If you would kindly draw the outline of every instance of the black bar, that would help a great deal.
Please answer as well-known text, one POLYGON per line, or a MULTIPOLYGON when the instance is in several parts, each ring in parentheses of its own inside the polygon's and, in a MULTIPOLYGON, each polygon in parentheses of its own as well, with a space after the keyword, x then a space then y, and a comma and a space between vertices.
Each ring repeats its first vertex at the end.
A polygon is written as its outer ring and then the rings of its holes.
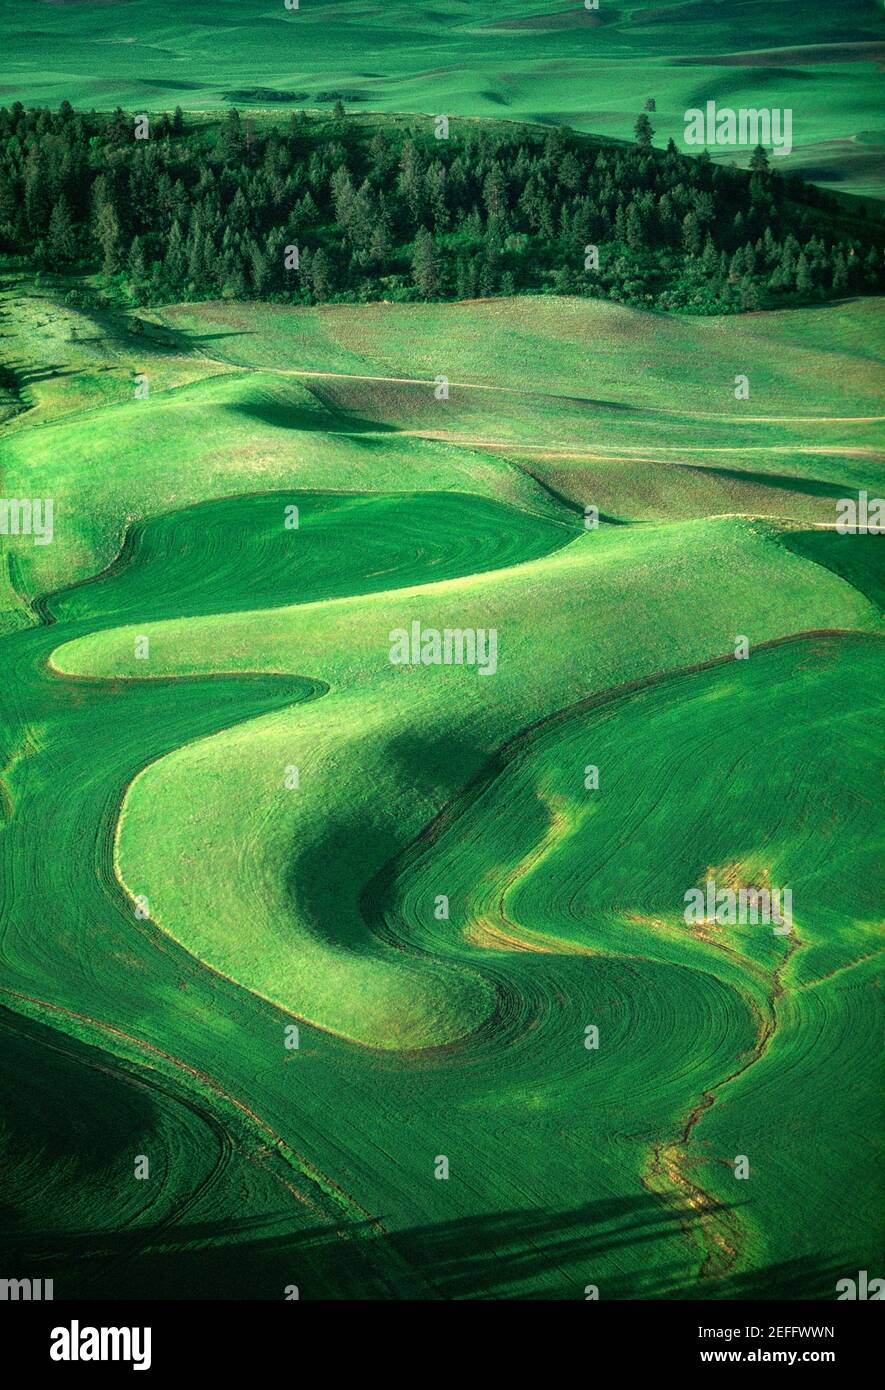
MULTIPOLYGON (((875 1309, 855 1302, 503 1302, 443 1303, 394 1302, 83 1302, 66 1301, 6 1303, 0 1311, 4 1350, 26 1371, 32 1369, 63 1377, 134 1373, 132 1360, 52 1360, 50 1348, 70 1351, 72 1328, 77 1349, 88 1350, 94 1340, 87 1328, 151 1329, 148 1373, 217 1373, 226 1379, 242 1373, 257 1383, 275 1368, 297 1384, 312 1364, 314 1377, 324 1362, 306 1362, 306 1355, 322 1356, 337 1376, 350 1356, 368 1374, 381 1374, 384 1361, 437 1380, 449 1365, 453 1375, 463 1375, 474 1358, 468 1346, 500 1367, 514 1357, 522 1379, 539 1356, 550 1370, 577 1355, 588 1377, 612 1365, 628 1375, 635 1371, 712 1373, 735 1366, 746 1371, 774 1365, 789 1371, 811 1365, 845 1374, 875 1363, 882 1320, 875 1309)), ((147 1361, 143 1331, 128 1348, 136 1359, 147 1361)))

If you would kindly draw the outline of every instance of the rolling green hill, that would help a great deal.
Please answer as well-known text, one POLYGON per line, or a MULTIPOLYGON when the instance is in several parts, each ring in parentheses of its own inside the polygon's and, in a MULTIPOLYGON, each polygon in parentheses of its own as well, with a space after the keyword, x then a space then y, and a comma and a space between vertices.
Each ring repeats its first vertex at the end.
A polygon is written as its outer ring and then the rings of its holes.
POLYGON ((5 1256, 56 1281, 56 1296, 281 1298, 292 1283, 305 1298, 582 1298, 591 1282, 604 1298, 833 1298, 837 1278, 877 1263, 880 901, 877 891, 882 537, 835 534, 836 499, 882 486, 879 305, 873 299, 737 318, 678 318, 580 298, 547 296, 452 304, 290 306, 213 301, 142 310, 65 303, 65 291, 19 273, 2 290, 9 404, 0 444, 1 495, 55 499, 53 543, 3 535, 0 709, 0 1065, 13 1093, 0 1134, 5 1256), (792 888, 795 930, 684 921, 684 894, 711 874, 734 887, 792 888), (496 629, 496 669, 392 663, 391 632, 423 627, 496 629))
POLYGON ((839 6, 811 6, 800 0, 699 0, 677 5, 601 3, 594 14, 573 0, 452 0, 379 6, 370 0, 303 0, 296 12, 263 0, 221 0, 181 6, 143 1, 45 6, 30 0, 13 0, 5 7, 8 33, 4 99, 158 111, 179 105, 204 110, 231 102, 256 108, 329 107, 339 98, 361 110, 518 119, 563 124, 620 139, 629 138, 637 109, 654 96, 660 139, 682 137, 684 111, 709 99, 736 108, 771 104, 794 109, 796 153, 784 163, 838 189, 882 197, 882 121, 875 81, 884 43, 881 7, 866 0, 840 0, 839 6))
POLYGON ((882 766, 885 572, 880 528, 836 529, 845 505, 884 498, 882 124, 878 87, 885 37, 880 0, 598 0, 395 0, 7 0, 0 102, 0 1280, 52 1278, 55 1300, 834 1300, 841 1280, 882 1274, 882 766), (706 106, 790 111, 792 153, 687 144, 685 112, 706 106))

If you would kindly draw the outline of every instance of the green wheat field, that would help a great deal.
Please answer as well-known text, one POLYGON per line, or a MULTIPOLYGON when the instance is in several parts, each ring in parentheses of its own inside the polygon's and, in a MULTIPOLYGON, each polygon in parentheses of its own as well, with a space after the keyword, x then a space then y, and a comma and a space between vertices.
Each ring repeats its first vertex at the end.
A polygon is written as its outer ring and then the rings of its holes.
MULTIPOLYGON (((0 499, 53 499, 53 537, 0 533, 0 1276, 54 1279, 55 1298, 367 1299, 835 1299, 838 1280, 883 1273, 882 886, 885 539, 836 527, 840 500, 885 497, 882 300, 857 278, 843 294, 827 268, 808 294, 747 312, 669 312, 639 301, 507 282, 472 298, 403 288, 358 303, 344 280, 327 297, 202 286, 173 303, 147 274, 163 238, 99 264, 81 241, 60 267, 8 209, 0 179, 0 499), (685 893, 711 879, 731 889, 792 891, 791 926, 685 919, 685 893), (394 632, 495 631, 494 666, 392 661, 394 632)), ((793 106, 796 150, 783 167, 837 196, 808 223, 827 257, 831 224, 847 245, 882 224, 881 6, 858 3, 599 4, 441 0, 435 5, 303 0, 297 15, 280 4, 13 3, 5 4, 4 107, 161 113, 181 105, 189 140, 213 139, 234 106, 265 131, 301 109, 380 131, 440 112, 487 131, 566 126, 626 151, 647 97, 659 156, 691 105, 793 106)), ((63 218, 30 195, 24 216, 63 246, 63 218)), ((28 169, 22 136, 10 136, 5 167, 28 169)), ((50 124, 27 136, 53 159, 50 124)), ((747 167, 746 150, 716 154, 729 170, 747 167)), ((94 134, 89 158, 115 166, 94 134)))

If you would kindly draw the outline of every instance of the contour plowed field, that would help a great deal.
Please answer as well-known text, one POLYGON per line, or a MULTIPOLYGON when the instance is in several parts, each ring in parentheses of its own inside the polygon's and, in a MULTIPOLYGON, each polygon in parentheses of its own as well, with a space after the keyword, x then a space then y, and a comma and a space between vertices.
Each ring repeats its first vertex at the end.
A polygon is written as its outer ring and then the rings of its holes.
MULTIPOLYGON (((10 1247, 19 1266, 56 1279, 56 1297, 832 1297, 836 1278, 879 1263, 881 538, 835 536, 835 501, 879 469, 866 402, 869 368, 844 309, 846 378, 855 383, 856 458, 826 452, 835 427, 847 451, 855 426, 817 424, 794 387, 789 321, 777 400, 753 402, 759 422, 708 425, 747 450, 726 475, 694 434, 706 388, 667 421, 662 399, 634 401, 650 454, 625 460, 630 428, 582 382, 561 413, 568 462, 530 462, 526 446, 553 440, 565 365, 535 359, 531 391, 508 410, 511 366, 489 364, 475 418, 420 436, 412 389, 377 394, 377 376, 397 378, 395 341, 343 389, 296 383, 255 309, 253 361, 209 363, 196 338, 148 401, 96 401, 71 383, 17 418, 4 441, 5 495, 59 497, 52 546, 5 540, 0 744, 0 1066, 13 1097, 0 1129, 0 1175, 13 1210, 10 1247), (791 888, 794 928, 686 922, 684 894, 712 876, 734 887, 791 888), (467 665, 394 665, 390 635, 425 628, 495 628, 495 672, 467 665), (485 436, 497 422, 520 437, 499 450, 485 436), (611 430, 611 456, 596 462, 594 429, 611 430), (673 462, 697 438, 698 473, 673 462), (585 529, 584 504, 599 502, 603 520, 585 529), (740 491, 741 506, 724 506, 722 487, 740 491)), ((608 308, 613 340, 640 328, 635 314, 608 308)), ((434 330, 416 309, 414 359, 434 330)))

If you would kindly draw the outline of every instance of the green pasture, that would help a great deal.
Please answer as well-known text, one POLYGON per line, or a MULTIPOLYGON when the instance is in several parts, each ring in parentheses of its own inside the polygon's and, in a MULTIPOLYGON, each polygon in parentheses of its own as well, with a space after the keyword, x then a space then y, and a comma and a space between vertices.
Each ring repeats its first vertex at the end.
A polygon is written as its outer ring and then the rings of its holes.
POLYGON ((610 1298, 833 1298, 837 1279, 876 1264, 878 1006, 881 622, 881 538, 834 533, 837 498, 882 487, 877 307, 872 301, 724 321, 666 318, 576 299, 283 311, 266 305, 184 305, 160 312, 73 311, 58 289, 21 277, 3 290, 12 411, 0 439, 0 496, 55 498, 55 538, 0 537, 0 955, 0 1070, 12 1098, 0 1130, 5 1254, 67 1295, 269 1298, 440 1298, 610 1298), (793 888, 795 932, 685 924, 682 896, 712 869, 735 881, 793 888), (390 632, 422 626, 496 629, 498 669, 392 665, 390 632), (733 397, 736 373, 750 375, 750 401, 733 397), (735 1156, 748 1156, 750 1179, 734 1179, 735 1156), (137 1156, 150 1157, 151 1178, 134 1179, 137 1156))
POLYGON ((90 3, 45 7, 14 0, 6 8, 5 101, 146 110, 183 108, 211 112, 232 103, 258 111, 332 107, 339 96, 350 109, 562 124, 619 139, 631 139, 636 115, 653 96, 658 142, 682 138, 685 110, 711 100, 731 108, 772 106, 792 108, 796 154, 782 163, 842 190, 881 197, 882 118, 876 82, 884 32, 879 7, 859 0, 842 0, 838 7, 810 6, 798 0, 732 0, 712 6, 700 0, 677 6, 601 4, 590 13, 576 0, 460 0, 379 6, 367 0, 302 0, 297 10, 287 10, 281 0, 223 0, 182 6, 134 0, 125 5, 90 3))
MULTIPOLYGON (((4 302, 18 361, 31 364, 32 405, 12 418, 0 443, 0 477, 7 496, 54 498, 55 539, 49 547, 7 537, 17 593, 29 598, 87 578, 114 562, 132 524, 203 501, 290 488, 339 492, 457 491, 500 501, 548 518, 557 518, 564 501, 578 521, 587 505, 615 518, 649 521, 736 513, 832 523, 838 498, 866 489, 874 496, 882 478, 881 412, 877 386, 882 337, 875 301, 718 320, 678 319, 580 299, 503 300, 472 305, 350 306, 293 311, 264 305, 188 305, 153 314, 72 311, 25 279, 8 287, 4 302), (735 377, 748 376, 750 399, 735 400, 735 377), (45 327, 58 307, 58 327, 50 340, 45 327), (448 399, 438 399, 439 376, 448 378, 448 399), (54 375, 33 366, 49 353, 54 375)), ((13 615, 20 603, 9 590, 2 607, 13 615)))

